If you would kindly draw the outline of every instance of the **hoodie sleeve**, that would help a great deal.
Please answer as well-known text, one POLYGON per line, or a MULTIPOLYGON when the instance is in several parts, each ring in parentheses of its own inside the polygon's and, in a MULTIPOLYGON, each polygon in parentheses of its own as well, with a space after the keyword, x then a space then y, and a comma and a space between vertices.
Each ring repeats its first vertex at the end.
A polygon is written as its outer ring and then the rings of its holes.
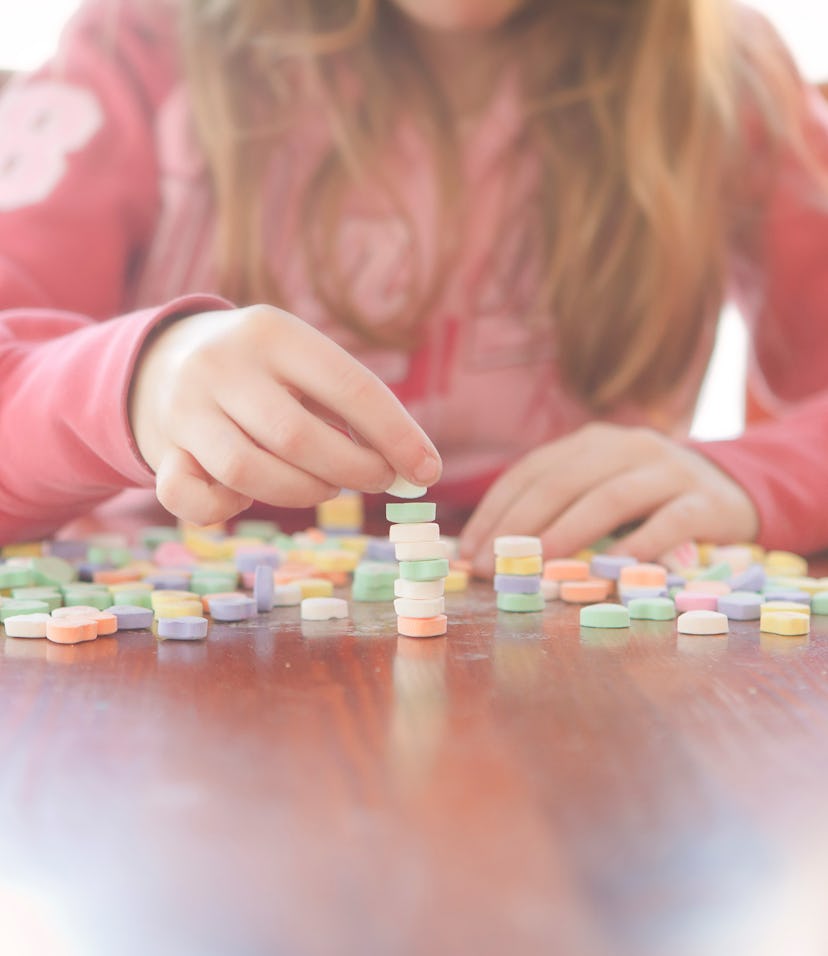
POLYGON ((736 297, 752 333, 752 378, 776 412, 772 420, 748 427, 739 439, 699 444, 693 445, 739 483, 751 497, 761 518, 758 540, 763 546, 809 554, 828 548, 828 107, 817 90, 802 86, 802 105, 806 114, 806 139, 818 169, 816 176, 792 155, 786 155, 774 170, 769 192, 761 210, 753 260, 736 279, 736 297))
POLYGON ((128 391, 137 355, 150 330, 174 316, 228 306, 224 300, 209 296, 190 296, 137 313, 121 315, 127 281, 146 248, 155 226, 160 201, 154 135, 154 116, 177 74, 171 14, 147 16, 149 5, 95 0, 85 3, 65 32, 56 58, 37 72, 13 80, 0 97, 0 542, 43 535, 127 486, 151 486, 153 477, 134 444, 127 417, 128 391))

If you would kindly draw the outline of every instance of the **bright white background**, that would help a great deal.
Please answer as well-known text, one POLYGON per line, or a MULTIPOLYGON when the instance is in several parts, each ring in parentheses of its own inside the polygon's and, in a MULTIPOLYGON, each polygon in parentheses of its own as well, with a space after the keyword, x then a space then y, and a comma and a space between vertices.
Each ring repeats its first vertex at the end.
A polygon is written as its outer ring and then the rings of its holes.
MULTIPOLYGON (((733 436, 741 430, 744 413, 744 388, 746 343, 744 331, 738 316, 727 310, 720 326, 715 354, 702 391, 693 428, 696 437, 721 438, 733 436)), ((0 0, 0 69, 30 69, 49 56, 54 47, 62 23, 79 6, 79 0, 0 0)), ((824 0, 752 0, 752 5, 765 12, 776 24, 795 54, 805 75, 814 80, 828 80, 828 2, 824 0)))

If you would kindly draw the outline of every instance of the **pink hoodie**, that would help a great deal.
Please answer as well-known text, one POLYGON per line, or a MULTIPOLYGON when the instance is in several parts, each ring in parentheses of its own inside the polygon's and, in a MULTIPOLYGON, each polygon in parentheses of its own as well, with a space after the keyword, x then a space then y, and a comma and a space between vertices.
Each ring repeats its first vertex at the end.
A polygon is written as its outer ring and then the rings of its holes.
MULTIPOLYGON (((136 450, 126 415, 128 387, 137 354, 150 329, 171 315, 230 306, 217 296, 212 249, 215 221, 205 163, 193 136, 177 50, 173 15, 151 4, 89 0, 66 32, 58 58, 34 75, 14 82, 0 100, 0 360, 0 541, 43 535, 126 487, 152 487, 154 477, 136 450)), ((430 434, 444 458, 445 476, 436 497, 470 508, 495 476, 532 448, 581 426, 590 415, 561 388, 553 337, 525 322, 536 266, 531 257, 533 158, 506 175, 503 162, 519 131, 516 98, 506 82, 481 121, 464 133, 464 177, 474 202, 465 245, 427 318, 422 344, 411 354, 371 347, 336 322, 314 295, 297 240, 304 189, 330 139, 318 111, 309 110, 286 147, 272 157, 263 199, 270 264, 286 294, 285 306, 341 343, 389 384, 430 434)), ((806 552, 828 547, 828 212, 805 199, 801 176, 791 167, 778 177, 769 207, 758 211, 761 259, 731 278, 754 335, 756 369, 780 416, 733 441, 694 445, 744 486, 760 511, 762 544, 806 552)), ((433 269, 440 208, 423 143, 404 130, 388 158, 404 191, 405 218, 384 207, 377 193, 354 191, 336 241, 362 311, 379 325, 395 313, 413 268, 433 269)), ((609 416, 614 422, 651 424, 679 436, 685 433, 714 336, 712 328, 689 363, 682 393, 656 422, 631 405, 609 416)), ((812 111, 814 144, 828 157, 828 113, 813 91, 802 89, 812 111)))

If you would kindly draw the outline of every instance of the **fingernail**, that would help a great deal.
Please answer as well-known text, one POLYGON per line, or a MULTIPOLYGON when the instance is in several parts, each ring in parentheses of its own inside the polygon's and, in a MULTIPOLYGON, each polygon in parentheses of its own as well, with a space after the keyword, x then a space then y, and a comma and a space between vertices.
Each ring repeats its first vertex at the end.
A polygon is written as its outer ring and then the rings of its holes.
POLYGON ((413 477, 416 482, 422 485, 430 485, 436 483, 440 476, 442 470, 440 461, 434 455, 427 451, 426 456, 417 467, 413 473, 413 477))

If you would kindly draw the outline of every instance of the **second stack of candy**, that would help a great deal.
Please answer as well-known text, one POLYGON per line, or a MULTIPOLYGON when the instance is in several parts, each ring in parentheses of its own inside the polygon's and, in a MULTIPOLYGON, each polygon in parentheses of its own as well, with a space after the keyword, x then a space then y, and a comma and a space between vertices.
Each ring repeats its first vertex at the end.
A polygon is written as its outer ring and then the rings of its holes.
POLYGON ((545 602, 541 590, 541 573, 543 565, 541 539, 536 537, 512 535, 498 537, 494 539, 495 569, 494 586, 496 593, 496 603, 499 610, 513 612, 526 612, 543 611, 545 602))

